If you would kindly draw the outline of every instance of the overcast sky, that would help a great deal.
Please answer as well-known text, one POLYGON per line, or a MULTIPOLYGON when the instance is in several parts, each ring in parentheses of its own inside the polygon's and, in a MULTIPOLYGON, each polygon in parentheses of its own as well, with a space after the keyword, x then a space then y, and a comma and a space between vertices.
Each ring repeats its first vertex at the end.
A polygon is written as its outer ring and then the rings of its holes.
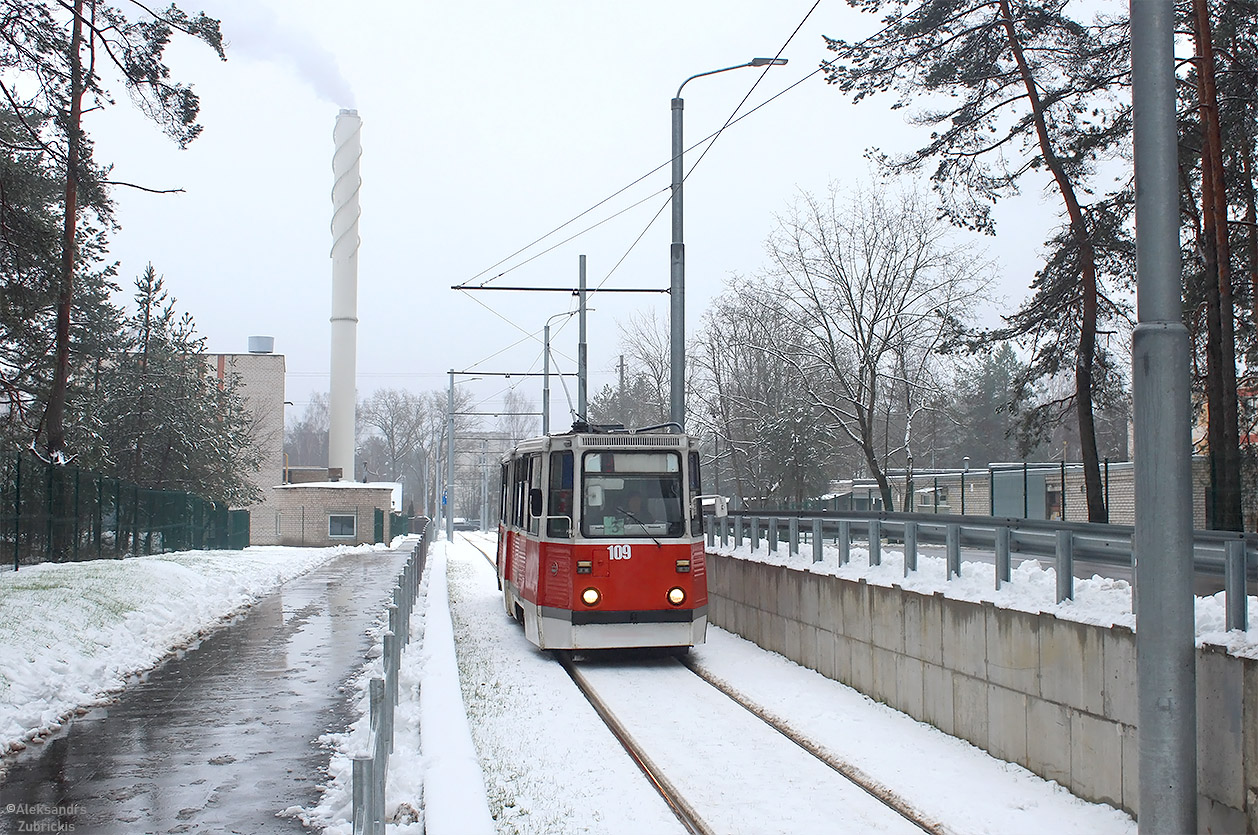
MULTIPOLYGON (((509 272, 498 284, 575 287, 580 253, 587 256, 590 287, 668 287, 669 211, 670 99, 687 76, 779 53, 791 63, 765 73, 744 110, 808 77, 827 56, 822 35, 853 37, 874 23, 837 0, 823 0, 800 27, 816 0, 463 0, 455 1, 206 0, 183 8, 220 17, 229 48, 226 64, 198 43, 178 43, 169 53, 175 74, 201 95, 203 135, 182 152, 125 102, 85 120, 97 143, 98 161, 115 163, 114 179, 186 192, 161 196, 125 189, 116 192, 122 229, 113 245, 125 291, 150 260, 215 352, 246 351, 249 335, 272 335, 288 366, 288 398, 299 413, 314 391, 326 391, 329 356, 332 131, 340 108, 357 108, 363 121, 358 326, 358 394, 386 387, 444 391, 448 370, 541 371, 540 330, 548 317, 576 306, 566 293, 455 292, 450 285, 483 280, 642 200, 615 219, 509 272), (637 186, 515 259, 517 251, 661 165, 637 186)), ((763 264, 763 240, 801 189, 821 193, 831 181, 853 182, 865 174, 864 149, 910 150, 914 133, 882 101, 851 106, 818 73, 724 132, 685 184, 688 331, 732 274, 754 274, 763 264)), ((1035 191, 1001 209, 998 239, 983 241, 1003 271, 998 292, 1013 304, 1024 296, 1051 211, 1035 191)), ((608 294, 592 299, 589 326, 591 394, 614 380, 620 321, 652 308, 667 322, 667 295, 608 294)), ((684 89, 686 146, 720 128, 762 73, 750 68, 694 80, 684 89)), ((575 371, 576 320, 553 336, 560 369, 575 371)), ((488 409, 500 404, 506 382, 471 383, 488 409)), ((554 385, 555 424, 566 425, 563 391, 554 385)), ((540 404, 540 379, 513 382, 540 404)))

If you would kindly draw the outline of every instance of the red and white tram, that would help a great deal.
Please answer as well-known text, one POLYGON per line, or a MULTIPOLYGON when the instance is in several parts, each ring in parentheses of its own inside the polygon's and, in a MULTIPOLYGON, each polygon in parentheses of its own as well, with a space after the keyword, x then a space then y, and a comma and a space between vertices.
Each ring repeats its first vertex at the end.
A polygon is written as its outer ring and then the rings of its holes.
POLYGON ((686 435, 652 431, 589 431, 577 426, 572 432, 524 441, 503 459, 497 569, 507 614, 523 622, 527 638, 543 649, 584 649, 638 647, 688 647, 705 641, 708 603, 702 508, 697 442, 686 435))

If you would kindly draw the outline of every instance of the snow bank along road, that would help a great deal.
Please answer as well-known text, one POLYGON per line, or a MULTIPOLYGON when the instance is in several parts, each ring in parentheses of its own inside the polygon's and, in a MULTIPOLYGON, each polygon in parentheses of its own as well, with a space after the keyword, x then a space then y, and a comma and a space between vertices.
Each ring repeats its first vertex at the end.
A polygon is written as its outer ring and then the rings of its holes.
MULTIPOLYGON (((447 546, 450 605, 457 640, 464 701, 485 777, 491 809, 500 833, 625 833, 686 831, 552 656, 533 647, 503 609, 492 566, 467 541, 492 552, 493 540, 470 537, 447 546)), ((1110 807, 1084 803, 1057 786, 874 702, 844 686, 799 667, 719 629, 710 628, 707 644, 692 651, 689 662, 701 673, 805 741, 828 760, 840 762, 886 794, 894 795, 933 831, 1011 833, 1134 833, 1132 819, 1110 807)), ((628 653, 576 654, 575 664, 624 728, 711 831, 726 833, 918 832, 918 827, 859 788, 671 658, 628 653)))

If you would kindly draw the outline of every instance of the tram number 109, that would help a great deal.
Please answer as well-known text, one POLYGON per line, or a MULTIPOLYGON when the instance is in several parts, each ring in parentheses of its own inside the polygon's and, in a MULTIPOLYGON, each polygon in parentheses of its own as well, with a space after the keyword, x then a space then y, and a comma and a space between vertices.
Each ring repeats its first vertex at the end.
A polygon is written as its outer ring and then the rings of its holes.
POLYGON ((627 560, 631 559, 632 553, 632 546, 629 544, 613 544, 609 546, 609 560, 627 560))

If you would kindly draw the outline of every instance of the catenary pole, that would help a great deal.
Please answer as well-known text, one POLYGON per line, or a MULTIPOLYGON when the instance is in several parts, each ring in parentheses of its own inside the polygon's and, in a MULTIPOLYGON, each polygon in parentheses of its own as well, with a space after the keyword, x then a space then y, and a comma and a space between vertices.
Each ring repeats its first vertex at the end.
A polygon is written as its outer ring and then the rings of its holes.
POLYGON ((453 532, 453 511, 454 497, 453 493, 454 471, 454 395, 455 373, 452 369, 449 373, 448 411, 447 420, 447 438, 446 485, 443 492, 442 505, 445 522, 447 542, 452 542, 453 532))
POLYGON ((587 421, 587 325, 586 321, 587 307, 586 255, 579 255, 579 331, 578 354, 578 379, 577 383, 578 397, 577 411, 580 420, 587 421))
POLYGON ((1197 831, 1196 699, 1192 559, 1191 455, 1188 334, 1182 322, 1174 55, 1174 5, 1172 0, 1130 0, 1131 22, 1137 258, 1137 325, 1133 338, 1133 377, 1135 504, 1134 549, 1139 741, 1139 831, 1144 835, 1197 831))

